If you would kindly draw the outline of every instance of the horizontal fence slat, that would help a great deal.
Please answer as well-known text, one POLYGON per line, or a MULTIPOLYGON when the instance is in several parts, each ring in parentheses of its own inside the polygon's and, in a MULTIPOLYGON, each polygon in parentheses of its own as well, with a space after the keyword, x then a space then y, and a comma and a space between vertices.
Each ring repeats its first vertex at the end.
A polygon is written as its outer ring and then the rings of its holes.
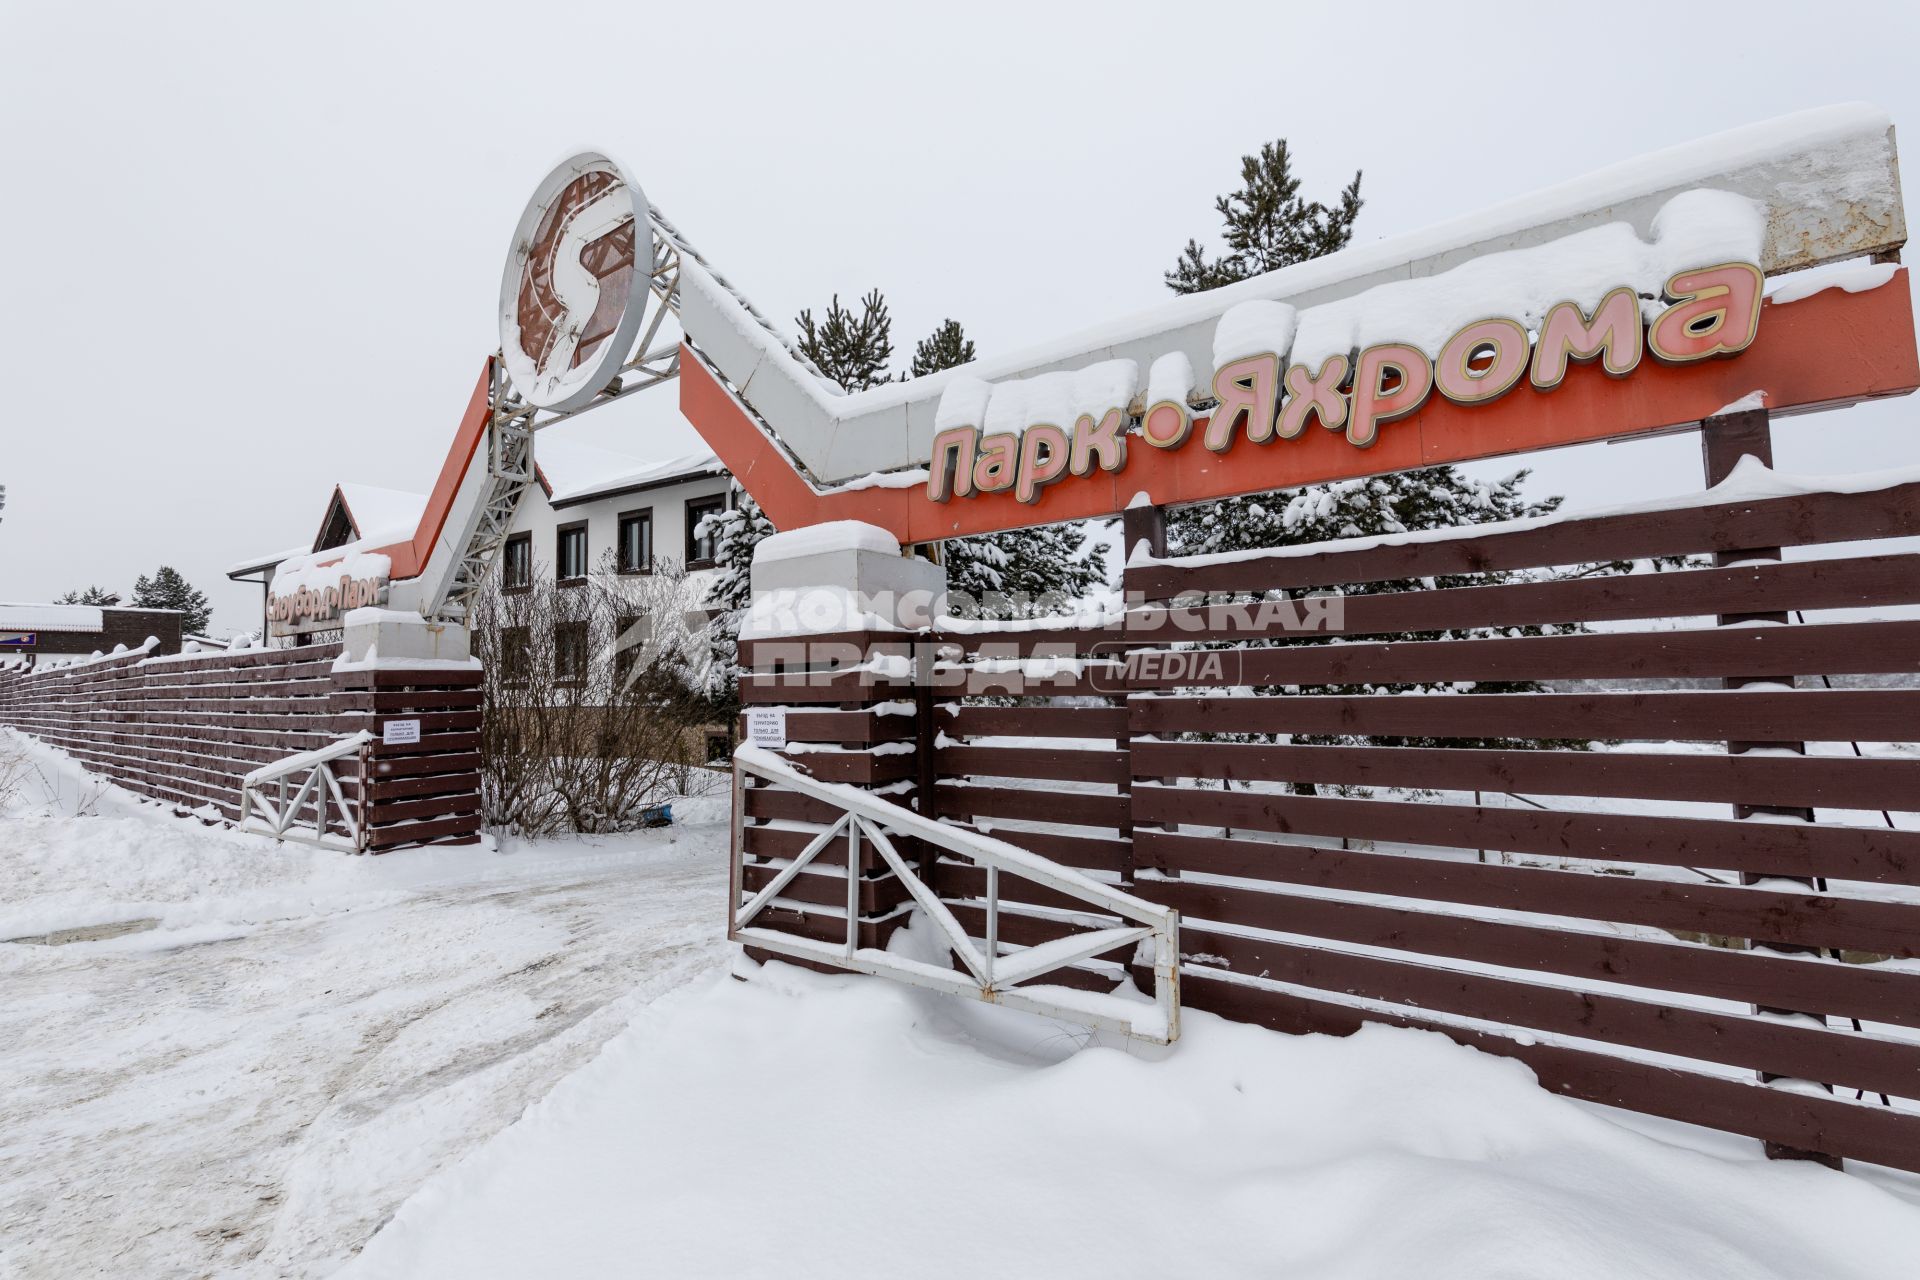
POLYGON ((1177 777, 1504 792, 1521 794, 1650 799, 1864 810, 1920 810, 1920 760, 1634 752, 1411 748, 1212 742, 1167 742, 1139 739, 1132 742, 1131 769, 1136 777, 1177 777))
MULTIPOLYGON (((1920 833, 1803 822, 1754 822, 1731 819, 1508 808, 1443 803, 1238 792, 1210 794, 1203 811, 1197 811, 1192 790, 1148 784, 1133 787, 1134 817, 1137 822, 1185 822, 1309 836, 1342 836, 1407 845, 1443 846, 1605 862, 1712 868, 1758 874, 1920 884, 1920 833)), ((1920 904, 1914 904, 1915 927, 1920 929, 1920 904)))
POLYGON ((1125 707, 967 706, 954 711, 943 709, 935 711, 935 728, 957 737, 1000 736, 1101 738, 1113 740, 1125 738, 1128 732, 1128 713, 1125 707))
POLYGON ((743 804, 743 815, 752 819, 829 823, 837 821, 843 812, 824 801, 816 800, 800 793, 769 785, 753 785, 746 788, 743 804))
POLYGON ((1920 1114, 1837 1098, 1815 1098, 1796 1092, 1641 1062, 1589 1050, 1521 1040, 1404 1012, 1358 1009, 1334 1001, 1236 982, 1192 968, 1183 971, 1183 1005, 1292 1033, 1350 1034, 1369 1022, 1437 1031, 1462 1044, 1526 1063, 1544 1087, 1567 1096, 1736 1133, 1804 1150, 1818 1151, 1920 1172, 1920 1114))
POLYGON ((1165 600, 1186 591, 1258 591, 1451 576, 1608 561, 1902 537, 1920 533, 1920 482, 1860 493, 1827 492, 1612 515, 1543 521, 1527 529, 1488 532, 1465 528, 1456 536, 1417 538, 1346 549, 1335 543, 1207 563, 1160 562, 1129 566, 1124 580, 1127 592, 1165 600))
POLYGON ((1029 643, 1014 636, 994 637, 998 643, 1075 644, 1085 653, 1184 641, 1224 641, 1278 638, 1305 632, 1326 635, 1366 635, 1717 615, 1723 613, 1837 609, 1920 603, 1920 554, 1900 553, 1826 560, 1805 560, 1698 569, 1341 596, 1337 608, 1309 612, 1297 603, 1264 619, 1250 604, 1138 608, 1128 614, 1124 628, 1044 634, 1029 643))
MULTIPOLYGON (((1078 924, 1041 915, 1024 914, 1014 910, 1003 910, 999 915, 998 934, 1000 942, 1018 947, 1031 947, 1090 930, 1092 923, 1078 924)), ((962 902, 950 905, 951 913, 974 940, 984 941, 985 911, 983 906, 962 902)), ((1121 964, 1127 963, 1133 957, 1136 943, 1127 943, 1091 958, 1121 964)), ((1062 969, 1046 973, 1032 980, 1032 985, 1052 983, 1070 969, 1062 969)), ((1117 917, 1099 917, 1099 924, 1110 925, 1117 922, 1117 917)))
MULTIPOLYGON (((885 742, 911 740, 915 731, 915 721, 911 715, 883 715, 865 709, 846 711, 799 710, 787 712, 784 720, 789 742, 816 742, 855 746, 874 745, 885 742)), ((740 736, 745 739, 744 716, 739 726, 740 736)))
MULTIPOLYGON (((820 835, 817 830, 748 825, 743 828, 744 846, 747 853, 759 857, 790 860, 799 856, 820 835)), ((848 845, 845 836, 840 835, 827 842, 816 854, 809 866, 816 862, 824 869, 832 869, 844 892, 844 874, 848 845)), ((829 904, 836 900, 826 899, 829 904)))
MULTIPOLYGON (((844 842, 837 865, 812 861, 780 891, 779 899, 843 908, 847 899, 844 842)), ((894 875, 861 878, 857 892, 862 914, 876 914, 892 912, 907 902, 910 896, 904 884, 894 875)), ((743 865, 743 887, 749 893, 756 893, 780 873, 780 868, 764 863, 743 865)), ((789 858, 800 852, 770 852, 773 847, 763 839, 758 847, 749 840, 749 851, 767 856, 789 858)), ((763 836, 787 836, 804 833, 778 832, 759 829, 763 836)))
MULTIPOLYGON (((999 891, 1002 902, 1052 910, 1086 913, 1093 909, 1084 901, 1020 878, 1010 872, 999 876, 999 891)), ((938 881, 942 898, 950 904, 983 901, 986 893, 986 873, 984 868, 972 863, 949 861, 940 864, 938 881)))
MULTIPOLYGON (((1246 841, 1222 841, 1206 847, 1167 845, 1175 837, 1138 831, 1135 848, 1142 865, 1282 881, 1365 893, 1582 920, 1611 922, 1725 938, 1749 938, 1901 958, 1920 954, 1920 909, 1912 904, 1781 891, 1751 886, 1700 884, 1246 841)), ((1141 878, 1135 891, 1195 918, 1285 932, 1302 932, 1302 897, 1259 887, 1141 878)))
POLYGON ((844 751, 782 752, 782 758, 812 777, 821 781, 862 785, 875 785, 914 777, 917 767, 912 755, 899 753, 879 755, 856 749, 844 751))
MULTIPOLYGON (((1593 932, 1569 926, 1514 922, 1339 899, 1295 895, 1260 926, 1299 935, 1495 965, 1515 969, 1685 993, 1772 1007, 1820 1008, 1837 1015, 1920 1028, 1920 973, 1865 964, 1846 964, 1831 959, 1718 947, 1673 938, 1661 940, 1593 932)), ((1141 856, 1167 866, 1206 865, 1204 858, 1177 847, 1204 843, 1195 838, 1142 833, 1141 856)), ((1337 870, 1319 865, 1327 859, 1280 859, 1247 872, 1308 885, 1324 885, 1337 870)), ((1182 909, 1219 910, 1212 899, 1151 878, 1140 881, 1138 892, 1182 909)), ((1448 892, 1414 885, 1406 896, 1431 898, 1448 892)), ((1183 931, 1204 927, 1197 915, 1183 915, 1183 931)))
POLYGON ((850 671, 835 675, 798 674, 791 676, 743 676, 739 684, 742 703, 753 705, 776 704, 807 704, 873 701, 913 697, 913 682, 908 679, 875 676, 872 671, 850 671))
POLYGON ((948 746, 938 749, 934 755, 941 774, 983 777, 1008 777, 1117 784, 1127 780, 1127 752, 1064 748, 1033 748, 948 746))
POLYGON ((1920 689, 1762 691, 1741 689, 1700 692, 1453 694, 1378 696, 1353 695, 1137 697, 1129 705, 1133 733, 1161 735, 1186 732, 1320 734, 1453 738, 1630 739, 1777 742, 1829 741, 1892 742, 1911 740, 1920 721, 1920 689))
POLYGON ((1770 1021, 1744 1013, 1709 1011, 1607 993, 1580 991, 1536 982, 1455 970, 1410 960, 1362 955, 1274 939, 1257 939, 1189 925, 1183 930, 1183 947, 1233 971, 1273 982, 1307 987, 1565 1036, 1592 1039, 1678 1056, 1905 1097, 1920 1097, 1920 1044, 1849 1031, 1770 1021))
POLYGON ((1737 627, 1553 636, 1287 646, 1256 649, 1217 650, 1183 656, 1182 670, 1167 675, 1154 672, 1148 662, 1136 663, 1128 684, 1140 688, 1187 686, 1378 684, 1459 681, 1524 681, 1920 673, 1920 621, 1892 621, 1791 626, 1737 627))
MULTIPOLYGON (((1130 866, 1131 846, 1126 839, 1052 832, 1016 831, 994 826, 987 833, 1032 853, 1083 871, 1119 871, 1130 866)), ((939 874, 944 877, 957 871, 962 873, 971 865, 942 861, 939 874)), ((941 816, 945 819, 958 819, 962 815, 947 813, 942 809, 941 816)), ((966 883, 963 873, 960 883, 966 883)), ((949 883, 943 879, 943 889, 949 883)))
POLYGON ((1128 823, 1126 797, 1077 793, 1054 790, 942 784, 936 789, 941 814, 1008 818, 1052 823, 1117 828, 1128 823))

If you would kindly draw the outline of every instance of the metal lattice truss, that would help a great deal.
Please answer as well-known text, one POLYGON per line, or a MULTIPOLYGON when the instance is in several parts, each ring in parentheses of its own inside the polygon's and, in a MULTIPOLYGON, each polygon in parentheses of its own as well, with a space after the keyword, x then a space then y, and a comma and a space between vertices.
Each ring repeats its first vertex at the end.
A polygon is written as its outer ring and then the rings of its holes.
POLYGON ((357 852, 363 848, 364 827, 354 804, 346 799, 335 771, 336 762, 351 758, 357 760, 374 736, 363 730, 320 750, 298 754, 248 773, 242 783, 238 826, 243 830, 357 852), (310 831, 302 829, 301 810, 311 805, 310 831), (300 775, 305 775, 289 793, 290 783, 300 775), (332 830, 335 822, 344 828, 344 835, 332 830))
POLYGON ((697 258, 657 209, 650 208, 651 257, 645 315, 634 348, 606 389, 581 408, 563 412, 540 410, 522 400, 502 373, 502 361, 495 359, 486 447, 485 489, 482 497, 467 510, 464 529, 458 531, 454 544, 462 549, 452 567, 425 603, 425 617, 463 622, 499 556, 526 488, 534 481, 534 435, 542 429, 628 395, 672 381, 680 372, 681 335, 677 321, 680 302, 680 267, 683 253, 697 258), (676 322, 670 327, 665 323, 671 314, 676 322))
POLYGON ((816 782, 768 751, 744 747, 736 753, 734 815, 730 855, 734 892, 729 937, 773 953, 887 978, 944 993, 1067 1020, 1159 1043, 1169 1043, 1178 1036, 1178 914, 1003 842, 937 822, 852 787, 816 782), (840 808, 842 815, 817 836, 750 899, 741 904, 744 869, 744 786, 750 774, 840 808), (859 944, 862 843, 871 845, 964 968, 951 969, 859 944), (841 837, 847 842, 846 933, 839 944, 806 938, 751 923, 824 851, 841 837), (1118 922, 1002 955, 999 938, 1001 872, 1008 873, 1080 901, 1118 922), (985 868, 985 936, 978 944, 899 853, 887 831, 912 837, 985 868), (1130 944, 1153 967, 1154 1003, 1042 984, 1032 990, 1020 985, 1130 944))

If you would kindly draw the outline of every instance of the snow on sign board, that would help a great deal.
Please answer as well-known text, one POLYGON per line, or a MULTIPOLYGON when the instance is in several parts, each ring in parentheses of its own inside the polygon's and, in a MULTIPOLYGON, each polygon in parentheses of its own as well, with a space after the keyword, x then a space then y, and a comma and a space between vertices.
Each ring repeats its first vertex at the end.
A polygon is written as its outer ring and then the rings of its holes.
POLYGON ((746 710, 748 741, 750 745, 772 750, 784 750, 788 744, 785 708, 776 707, 755 707, 746 710))
POLYGON ((266 611, 271 636, 283 637, 341 628, 346 612, 387 604, 389 585, 386 556, 350 556, 331 565, 303 567, 312 557, 299 557, 282 563, 270 583, 266 611))
POLYGON ((884 529, 904 545, 1117 514, 1136 492, 1162 508, 1625 437, 1692 425, 1755 389, 1777 415, 1908 394, 1920 388, 1913 305, 1903 269, 1851 292, 1786 293, 1754 311, 1757 331, 1742 345, 1731 282, 1688 291, 1686 278, 1757 269, 1770 282, 1824 264, 1890 257, 1908 240, 1892 123, 1878 108, 1855 104, 1798 114, 1654 153, 1437 226, 1364 243, 961 367, 851 393, 820 378, 731 283, 688 254, 681 257, 681 409, 780 529, 854 517, 884 529), (1727 287, 1716 359, 1687 348, 1714 326, 1711 290, 1727 287), (1677 330, 1686 343, 1663 352, 1654 339, 1677 330), (1631 290, 1634 316, 1624 323, 1621 289, 1631 290))
POLYGON ((382 743, 386 745, 403 745, 420 743, 421 737, 421 720, 417 718, 390 720, 384 723, 382 730, 382 743))
POLYGON ((637 243, 651 252, 651 230, 642 225, 649 205, 644 194, 608 157, 587 151, 564 161, 541 182, 519 221, 503 274, 498 315, 503 360, 514 386, 530 404, 557 412, 580 408, 615 380, 644 318, 649 274, 635 269, 637 243))
MULTIPOLYGON (((1410 310, 1396 317, 1408 332, 1386 332, 1359 294, 1340 316, 1321 317, 1341 305, 1312 309, 1301 318, 1286 303, 1250 300, 1227 310, 1218 321, 1214 347, 1218 367, 1203 397, 1213 403, 1199 442, 1212 453, 1226 454, 1239 434, 1252 444, 1294 441, 1317 426, 1364 450, 1374 445, 1382 425, 1407 417, 1435 394, 1463 407, 1490 404, 1525 381, 1543 393, 1559 387, 1573 363, 1597 362, 1613 378, 1628 377, 1648 354, 1663 364, 1677 365, 1739 354, 1757 338, 1765 280, 1759 267, 1749 262, 1725 262, 1677 271, 1666 278, 1660 304, 1644 307, 1633 284, 1610 288, 1591 306, 1563 299, 1536 313, 1472 319, 1441 337, 1410 310)), ((1036 503, 1047 486, 1067 478, 1120 471, 1127 465, 1130 417, 1139 418, 1138 442, 1156 450, 1186 447, 1197 423, 1190 393, 1156 361, 1150 400, 1136 405, 1132 361, 1108 361, 1081 374, 1125 365, 1122 377, 1088 380, 1104 388, 1104 399, 1039 396, 1040 384, 1079 376, 1058 372, 990 387, 955 380, 941 401, 948 424, 934 436, 927 494, 935 503, 1007 491, 1024 504, 1036 503), (999 411, 1017 389, 1017 413, 999 411)), ((1395 324, 1393 298, 1378 299, 1387 326, 1395 324)))

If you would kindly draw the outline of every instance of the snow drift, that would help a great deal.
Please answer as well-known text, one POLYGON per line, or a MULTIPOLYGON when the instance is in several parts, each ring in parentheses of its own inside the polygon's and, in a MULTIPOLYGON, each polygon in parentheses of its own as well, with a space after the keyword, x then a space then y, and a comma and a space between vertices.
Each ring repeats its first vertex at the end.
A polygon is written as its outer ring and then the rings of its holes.
POLYGON ((743 983, 716 979, 661 1000, 511 1129, 421 1190, 343 1274, 357 1280, 538 1275, 792 1277, 1160 1276, 1685 1278, 1738 1275, 1748 1280, 1894 1275, 1920 1245, 1920 1210, 1870 1183, 1812 1166, 1723 1158, 1662 1143, 1537 1087, 1526 1069, 1420 1032, 1371 1027, 1350 1038, 1289 1037, 1192 1013, 1180 1044, 1147 1057, 1087 1040, 1087 1033, 989 1007, 957 1005, 869 979, 828 978, 773 964, 743 983))

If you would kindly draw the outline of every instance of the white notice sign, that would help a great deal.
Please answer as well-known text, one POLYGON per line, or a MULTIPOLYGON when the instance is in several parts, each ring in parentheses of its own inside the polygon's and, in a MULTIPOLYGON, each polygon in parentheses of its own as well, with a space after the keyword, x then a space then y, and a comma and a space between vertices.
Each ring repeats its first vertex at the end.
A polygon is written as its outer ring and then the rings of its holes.
POLYGON ((418 718, 389 720, 383 725, 382 742, 387 745, 400 744, 418 744, 421 739, 421 722, 418 718))
POLYGON ((784 750, 787 744, 786 712, 784 708, 748 708, 746 712, 748 741, 750 745, 775 750, 784 750))

